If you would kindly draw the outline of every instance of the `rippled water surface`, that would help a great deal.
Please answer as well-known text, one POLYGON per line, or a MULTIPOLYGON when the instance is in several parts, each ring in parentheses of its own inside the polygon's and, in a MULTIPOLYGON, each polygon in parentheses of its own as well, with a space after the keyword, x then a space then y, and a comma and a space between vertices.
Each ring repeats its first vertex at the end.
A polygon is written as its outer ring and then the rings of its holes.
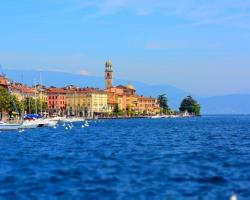
POLYGON ((82 123, 76 123, 72 130, 66 130, 60 125, 57 129, 49 128, 41 128, 34 130, 27 130, 21 133, 17 132, 0 132, 0 198, 9 199, 94 199, 229 199, 232 192, 236 192, 239 199, 250 199, 250 116, 206 116, 201 118, 179 119, 158 119, 112 120, 90 122, 89 128, 81 128, 82 123))

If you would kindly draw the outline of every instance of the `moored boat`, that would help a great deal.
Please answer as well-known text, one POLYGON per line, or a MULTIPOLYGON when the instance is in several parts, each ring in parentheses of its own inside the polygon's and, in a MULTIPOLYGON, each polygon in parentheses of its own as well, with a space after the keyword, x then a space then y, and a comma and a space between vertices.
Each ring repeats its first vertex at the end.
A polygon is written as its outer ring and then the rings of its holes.
POLYGON ((31 123, 27 125, 30 126, 28 125, 33 126, 33 125, 36 126, 33 124, 38 124, 37 127, 42 127, 46 125, 42 118, 42 116, 38 114, 28 114, 23 117, 23 118, 26 122, 26 120, 31 121, 31 123))
POLYGON ((153 116, 148 117, 152 119, 157 119, 164 118, 164 116, 160 115, 157 115, 153 116))
POLYGON ((20 128, 20 124, 5 123, 5 122, 0 121, 0 129, 1 131, 10 130, 18 130, 20 128))
POLYGON ((84 122, 86 120, 84 118, 76 117, 71 117, 69 118, 63 118, 59 121, 66 123, 80 122, 84 122))
POLYGON ((52 119, 46 118, 44 119, 42 119, 40 120, 44 122, 44 126, 52 127, 57 126, 55 125, 59 122, 57 121, 52 119))
POLYGON ((38 120, 32 120, 30 121, 26 120, 21 124, 20 128, 24 129, 35 128, 39 127, 40 124, 38 120))

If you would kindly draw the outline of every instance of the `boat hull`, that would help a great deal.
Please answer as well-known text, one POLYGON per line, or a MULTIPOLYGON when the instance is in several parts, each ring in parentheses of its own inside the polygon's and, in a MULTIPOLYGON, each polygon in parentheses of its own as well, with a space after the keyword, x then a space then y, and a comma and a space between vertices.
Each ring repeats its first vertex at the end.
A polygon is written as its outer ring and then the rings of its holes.
POLYGON ((86 120, 83 118, 62 118, 60 121, 60 122, 67 123, 81 122, 84 122, 86 120))
POLYGON ((28 121, 26 122, 27 121, 23 122, 23 124, 19 127, 23 129, 37 128, 39 125, 39 123, 35 121, 28 121))
POLYGON ((0 124, 0 131, 16 130, 18 130, 20 127, 20 125, 18 124, 0 124))
POLYGON ((49 127, 53 127, 57 125, 56 124, 59 122, 55 121, 48 120, 47 123, 48 128, 49 127))

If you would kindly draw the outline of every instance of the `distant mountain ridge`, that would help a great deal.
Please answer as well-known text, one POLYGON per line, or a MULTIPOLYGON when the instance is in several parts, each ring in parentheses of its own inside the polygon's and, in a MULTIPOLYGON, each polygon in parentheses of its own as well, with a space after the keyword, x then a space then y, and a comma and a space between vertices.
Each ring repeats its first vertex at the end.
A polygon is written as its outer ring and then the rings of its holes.
POLYGON ((202 105, 202 113, 209 114, 250 114, 250 95, 248 94, 233 94, 229 95, 215 96, 203 98, 198 98, 199 103, 202 105))
MULTIPOLYGON (((203 98, 195 95, 193 95, 198 101, 201 105, 202 109, 202 114, 250 114, 250 95, 244 94, 233 94, 231 95, 226 95, 207 97, 203 98)), ((75 85, 79 87, 93 87, 104 88, 104 77, 86 76, 62 72, 41 71, 41 75, 42 79, 42 84, 48 86, 52 86, 62 87, 68 85, 75 85)), ((136 81, 132 81, 116 79, 114 82, 115 85, 123 84, 125 85, 129 83, 135 86, 137 94, 141 95, 157 97, 160 94, 166 94, 168 98, 170 107, 174 109, 178 109, 181 101, 185 96, 190 95, 190 93, 172 86, 168 85, 152 85, 136 81)), ((35 81, 40 84, 40 72, 35 70, 21 70, 5 69, 4 72, 7 76, 10 79, 17 82, 23 82, 28 85, 34 85, 35 81)))

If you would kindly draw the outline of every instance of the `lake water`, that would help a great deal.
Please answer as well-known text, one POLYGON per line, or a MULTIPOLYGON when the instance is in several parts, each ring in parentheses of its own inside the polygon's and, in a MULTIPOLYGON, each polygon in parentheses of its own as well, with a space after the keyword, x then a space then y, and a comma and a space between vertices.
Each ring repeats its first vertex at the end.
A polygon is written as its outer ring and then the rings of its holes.
POLYGON ((66 130, 61 124, 57 129, 49 128, 41 128, 33 130, 26 130, 22 133, 16 132, 0 132, 0 199, 86 199, 170 199, 228 199, 234 191, 237 195, 239 200, 250 199, 250 116, 205 116, 200 118, 178 119, 149 119, 111 120, 91 122, 89 128, 81 128, 82 123, 76 123, 72 130, 66 130))

